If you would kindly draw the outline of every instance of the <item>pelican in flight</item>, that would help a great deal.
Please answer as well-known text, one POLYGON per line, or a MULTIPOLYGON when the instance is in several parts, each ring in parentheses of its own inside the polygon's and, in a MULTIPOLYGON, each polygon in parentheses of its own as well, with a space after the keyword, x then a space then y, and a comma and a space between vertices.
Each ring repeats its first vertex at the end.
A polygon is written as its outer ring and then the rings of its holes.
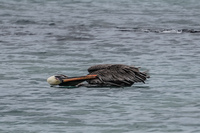
POLYGON ((140 72, 138 67, 137 69, 137 67, 120 64, 103 64, 99 65, 95 65, 88 68, 88 70, 89 74, 85 76, 74 77, 70 77, 63 75, 57 75, 49 77, 47 80, 48 83, 53 86, 53 85, 66 86, 77 86, 75 87, 84 86, 108 86, 125 87, 132 86, 134 83, 141 82, 145 83, 145 80, 149 77, 146 72, 140 72), (81 83, 85 81, 88 83, 81 83))

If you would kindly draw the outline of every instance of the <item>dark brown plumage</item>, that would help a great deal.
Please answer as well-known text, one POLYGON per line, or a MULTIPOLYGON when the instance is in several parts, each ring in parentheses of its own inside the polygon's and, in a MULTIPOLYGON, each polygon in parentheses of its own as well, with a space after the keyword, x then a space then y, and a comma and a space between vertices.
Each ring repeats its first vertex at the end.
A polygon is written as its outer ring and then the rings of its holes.
POLYGON ((88 70, 89 74, 85 76, 73 77, 68 77, 64 75, 60 75, 52 76, 47 79, 47 82, 51 85, 70 86, 117 86, 119 87, 130 86, 137 82, 141 82, 145 83, 145 80, 150 77, 144 72, 140 72, 139 70, 140 69, 133 66, 124 65, 120 64, 103 64, 99 65, 91 66, 88 70), (88 84, 83 84, 84 80, 88 82, 88 84))
POLYGON ((146 78, 150 78, 149 77, 145 72, 140 72, 139 69, 133 66, 124 65, 120 64, 101 64, 103 65, 98 65, 92 66, 89 68, 88 69, 89 75, 97 75, 98 78, 94 79, 87 80, 88 83, 92 85, 107 86, 120 86, 118 87, 125 86, 129 86, 133 85, 136 82, 141 82, 145 83, 146 78))

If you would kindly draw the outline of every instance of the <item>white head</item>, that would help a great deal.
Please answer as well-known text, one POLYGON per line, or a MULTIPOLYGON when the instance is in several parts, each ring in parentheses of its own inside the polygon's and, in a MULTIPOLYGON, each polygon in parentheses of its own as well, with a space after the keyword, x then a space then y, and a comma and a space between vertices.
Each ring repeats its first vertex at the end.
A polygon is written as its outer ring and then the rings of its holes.
POLYGON ((47 81, 50 85, 59 85, 61 82, 59 79, 54 76, 52 76, 48 78, 47 81))

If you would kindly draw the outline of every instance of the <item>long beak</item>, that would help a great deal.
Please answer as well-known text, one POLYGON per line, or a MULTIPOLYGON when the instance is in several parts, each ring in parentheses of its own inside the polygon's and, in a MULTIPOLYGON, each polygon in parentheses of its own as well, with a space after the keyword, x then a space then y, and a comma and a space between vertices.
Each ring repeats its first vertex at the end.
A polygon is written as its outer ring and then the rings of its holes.
POLYGON ((69 77, 65 79, 62 79, 62 83, 58 85, 63 86, 75 86, 82 82, 84 82, 84 81, 97 78, 97 75, 85 75, 87 76, 75 77, 70 77, 72 78, 69 77))
POLYGON ((83 80, 85 81, 86 80, 93 79, 97 78, 97 75, 85 75, 87 76, 75 77, 71 78, 69 77, 66 79, 61 80, 64 82, 76 81, 83 80))

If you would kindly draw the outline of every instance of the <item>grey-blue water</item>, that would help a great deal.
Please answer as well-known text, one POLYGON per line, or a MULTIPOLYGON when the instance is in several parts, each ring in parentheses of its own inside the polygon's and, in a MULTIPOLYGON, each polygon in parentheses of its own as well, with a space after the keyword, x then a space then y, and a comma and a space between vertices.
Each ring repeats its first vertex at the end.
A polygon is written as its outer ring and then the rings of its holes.
POLYGON ((160 133, 166 132, 183 133, 200 133, 200 32, 200 0, 194 0, 89 0, 1 0, 0 5, 0 123, 0 132, 5 133, 123 133, 143 133, 147 132, 160 133), (151 77, 145 84, 135 84, 131 87, 123 88, 84 88, 86 87, 67 89, 68 88, 50 87, 45 80, 50 76, 57 74, 65 74, 69 76, 79 76, 87 74, 87 68, 93 65, 104 63, 135 65, 143 70, 148 70, 151 77), (196 32, 181 32, 183 31, 198 31, 196 32))

